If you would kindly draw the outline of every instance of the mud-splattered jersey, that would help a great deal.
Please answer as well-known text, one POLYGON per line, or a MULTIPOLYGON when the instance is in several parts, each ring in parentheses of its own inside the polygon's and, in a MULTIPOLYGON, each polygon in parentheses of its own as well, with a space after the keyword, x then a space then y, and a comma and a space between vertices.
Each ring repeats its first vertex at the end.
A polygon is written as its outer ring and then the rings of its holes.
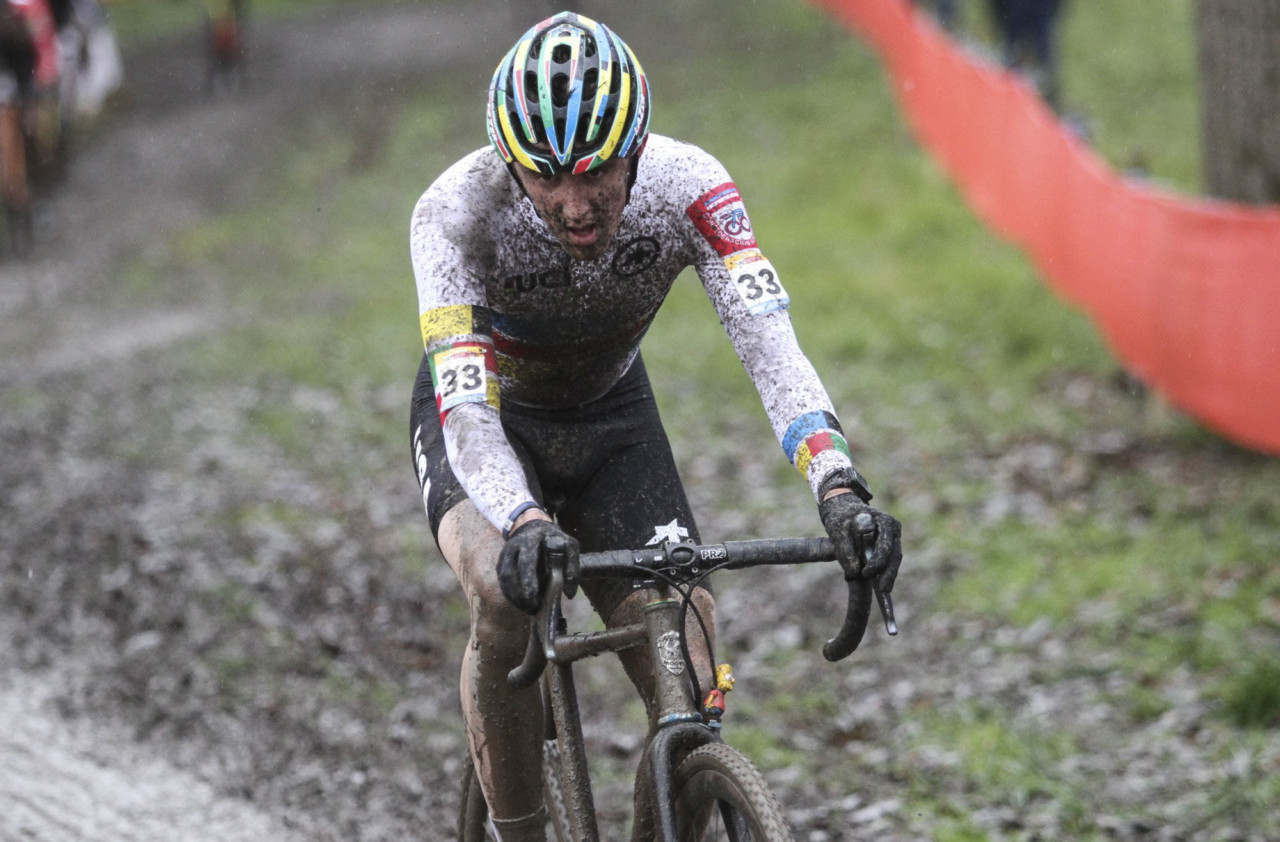
POLYGON ((690 144, 651 134, 613 244, 598 260, 578 261, 567 256, 495 152, 486 147, 465 157, 440 176, 418 201, 411 220, 411 252, 418 290, 420 321, 451 467, 472 500, 493 524, 503 531, 533 501, 519 462, 500 427, 500 402, 560 408, 582 405, 603 396, 628 370, 651 323, 680 271, 694 267, 762 401, 783 450, 814 490, 832 471, 852 465, 831 401, 796 340, 787 311, 789 300, 774 267, 758 248, 742 198, 722 165, 713 156, 690 144))

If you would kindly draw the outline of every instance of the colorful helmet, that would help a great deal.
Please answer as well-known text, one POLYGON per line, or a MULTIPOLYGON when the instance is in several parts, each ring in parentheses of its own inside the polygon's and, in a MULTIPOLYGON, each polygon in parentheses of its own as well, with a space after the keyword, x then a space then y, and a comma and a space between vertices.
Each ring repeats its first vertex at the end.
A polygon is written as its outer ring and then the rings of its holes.
POLYGON ((574 13, 564 11, 528 29, 498 66, 490 86, 486 125, 491 142, 504 160, 547 175, 586 172, 613 158, 624 158, 637 154, 645 143, 650 117, 650 100, 647 79, 631 49, 605 25, 574 13))

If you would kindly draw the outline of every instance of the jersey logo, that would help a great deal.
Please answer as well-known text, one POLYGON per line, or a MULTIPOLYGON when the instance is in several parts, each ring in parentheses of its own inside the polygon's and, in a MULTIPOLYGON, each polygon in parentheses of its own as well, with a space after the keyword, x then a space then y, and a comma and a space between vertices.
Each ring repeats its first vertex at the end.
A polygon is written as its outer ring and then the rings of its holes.
POLYGON ((646 546, 657 546, 668 543, 677 543, 689 537, 689 533, 687 529, 678 525, 678 519, 673 519, 670 523, 656 526, 654 536, 647 542, 646 546))
POLYGON ((414 435, 414 443, 415 467, 422 490, 422 498, 425 512, 430 516, 430 508, 429 499, 431 488, 431 480, 429 474, 428 462, 422 440, 422 427, 420 424, 416 429, 414 435))
POLYGON ((705 193, 691 204, 686 212, 695 226, 719 254, 724 257, 739 251, 756 248, 756 240, 740 194, 733 182, 726 182, 705 193))
POLYGON ((612 262, 612 268, 614 273, 623 277, 632 277, 640 274, 651 267, 657 260, 661 251, 657 240, 651 237, 641 236, 626 243, 619 249, 612 262))
POLYGON ((503 281, 503 289, 508 290, 514 290, 521 293, 531 292, 539 288, 552 289, 568 287, 571 281, 569 267, 564 266, 533 272, 512 275, 507 277, 503 281))

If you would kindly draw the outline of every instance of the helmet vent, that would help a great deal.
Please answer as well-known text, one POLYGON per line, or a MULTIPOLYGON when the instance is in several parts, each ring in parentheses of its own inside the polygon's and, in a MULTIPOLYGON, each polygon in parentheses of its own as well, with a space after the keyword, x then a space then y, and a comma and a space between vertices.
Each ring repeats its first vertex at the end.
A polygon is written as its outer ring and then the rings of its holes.
POLYGON ((572 53, 570 47, 565 44, 558 44, 553 48, 552 55, 552 63, 561 64, 569 61, 572 53))
POLYGON ((570 80, 567 74, 556 74, 551 81, 552 101, 555 107, 563 107, 567 105, 569 101, 571 90, 572 90, 570 80))
POLYGON ((598 70, 592 67, 584 74, 582 90, 584 100, 589 100, 595 97, 598 85, 598 70))

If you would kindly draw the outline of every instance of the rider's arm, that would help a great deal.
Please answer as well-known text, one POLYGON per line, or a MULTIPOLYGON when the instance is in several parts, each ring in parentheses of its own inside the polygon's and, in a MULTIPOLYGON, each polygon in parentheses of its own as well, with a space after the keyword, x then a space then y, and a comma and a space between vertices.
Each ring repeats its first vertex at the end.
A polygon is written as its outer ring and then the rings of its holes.
MULTIPOLYGON (((762 398, 774 430, 789 459, 807 480, 818 502, 821 519, 834 545, 847 579, 875 579, 883 595, 891 592, 901 559, 900 525, 895 519, 867 505, 872 495, 866 483, 853 467, 849 450, 831 402, 812 366, 798 346, 787 311, 789 300, 774 268, 758 249, 740 196, 725 173, 723 182, 701 192, 688 209, 688 216, 701 239, 697 270, 741 359, 762 398)), ((892 620, 891 606, 885 599, 886 623, 892 620)))
POLYGON ((482 279, 490 253, 483 217, 487 172, 483 154, 468 156, 444 173, 423 195, 414 210, 411 225, 411 253, 417 285, 422 339, 428 356, 449 463, 460 484, 484 516, 504 534, 533 517, 540 516, 519 461, 503 431, 499 416, 500 392, 489 309, 482 279))
POLYGON ((846 440, 832 404, 811 363, 799 347, 788 313, 789 299, 776 270, 757 245, 741 196, 719 163, 701 167, 713 177, 702 182, 699 193, 687 209, 691 237, 699 254, 695 267, 740 358, 761 397, 772 427, 787 457, 808 482, 816 498, 824 497, 833 476, 856 476, 846 440))

